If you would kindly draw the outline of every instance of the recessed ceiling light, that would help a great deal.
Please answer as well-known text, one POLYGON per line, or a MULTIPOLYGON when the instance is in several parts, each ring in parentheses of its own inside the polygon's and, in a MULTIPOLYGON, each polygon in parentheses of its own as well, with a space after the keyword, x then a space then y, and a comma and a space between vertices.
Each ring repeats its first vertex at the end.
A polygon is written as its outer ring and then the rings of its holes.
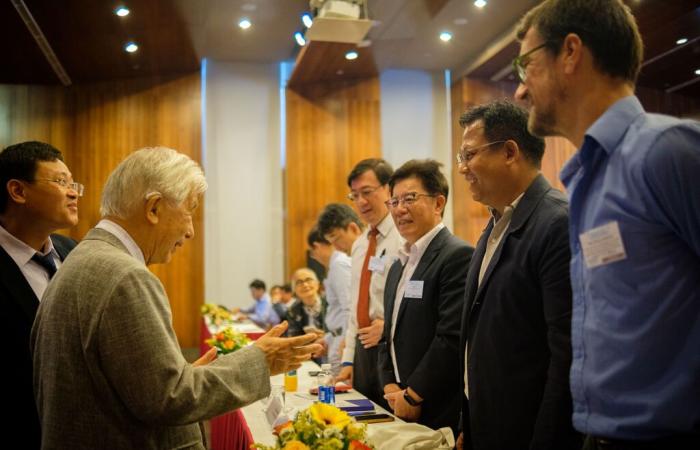
POLYGON ((358 54, 356 51, 352 50, 350 51, 349 51, 345 54, 345 58, 348 60, 353 60, 357 59, 359 55, 358 54))
POLYGON ((252 25, 251 21, 247 18, 243 18, 238 22, 238 26, 242 29, 245 30, 249 29, 252 25))
POLYGON ((486 0, 475 0, 474 3, 475 6, 479 8, 483 8, 487 4, 486 0))
POLYGON ((297 32, 294 34, 294 38, 299 46, 304 46, 306 43, 305 39, 302 33, 301 32, 297 32))
POLYGON ((688 38, 681 38, 676 41, 677 46, 678 45, 680 45, 684 44, 688 42, 688 38))
POLYGON ((451 33, 446 31, 444 31, 440 33, 439 38, 444 42, 449 42, 452 38, 453 37, 451 33))
POLYGON ((700 76, 700 69, 696 69, 694 73, 699 76, 700 76))
POLYGON ((128 42, 125 46, 124 48, 126 52, 132 53, 136 52, 138 50, 138 46, 136 43, 132 42, 128 42))
POLYGON ((121 6, 115 9, 115 14, 120 17, 124 17, 130 14, 130 10, 124 6, 121 6))
POLYGON ((310 28, 312 26, 313 22, 311 15, 308 13, 304 13, 301 17, 303 23, 306 28, 310 28))

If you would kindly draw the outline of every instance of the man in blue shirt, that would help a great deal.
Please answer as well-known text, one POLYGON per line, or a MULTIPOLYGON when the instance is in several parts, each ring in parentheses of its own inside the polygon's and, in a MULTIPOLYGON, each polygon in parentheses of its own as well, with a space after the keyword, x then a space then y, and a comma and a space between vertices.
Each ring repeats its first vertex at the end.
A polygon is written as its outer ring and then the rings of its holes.
POLYGON ((571 277, 573 294, 572 340, 573 360, 570 374, 574 427, 587 435, 585 449, 696 449, 700 446, 700 183, 696 178, 700 175, 700 123, 646 113, 633 93, 642 58, 642 42, 633 16, 620 0, 547 0, 526 14, 517 32, 522 46, 514 64, 521 81, 515 96, 530 106, 529 130, 542 136, 562 135, 579 148, 560 173, 570 198, 571 277))
POLYGON ((240 309, 241 317, 249 319, 262 328, 267 329, 279 323, 280 319, 274 310, 270 299, 266 292, 266 285, 262 280, 256 279, 249 284, 250 291, 255 303, 248 308, 244 309, 240 309))

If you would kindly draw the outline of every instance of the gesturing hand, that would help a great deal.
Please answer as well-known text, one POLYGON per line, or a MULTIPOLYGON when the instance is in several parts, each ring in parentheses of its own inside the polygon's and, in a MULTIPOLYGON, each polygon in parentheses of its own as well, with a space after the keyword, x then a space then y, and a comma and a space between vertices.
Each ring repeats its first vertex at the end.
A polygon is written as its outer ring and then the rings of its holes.
POLYGON ((317 334, 307 334, 300 336, 289 338, 283 338, 279 337, 287 330, 288 323, 285 321, 274 327, 264 335, 257 340, 254 344, 264 352, 271 375, 275 375, 299 368, 302 362, 310 359, 313 353, 321 352, 322 348, 319 344, 312 344, 317 338, 317 334))

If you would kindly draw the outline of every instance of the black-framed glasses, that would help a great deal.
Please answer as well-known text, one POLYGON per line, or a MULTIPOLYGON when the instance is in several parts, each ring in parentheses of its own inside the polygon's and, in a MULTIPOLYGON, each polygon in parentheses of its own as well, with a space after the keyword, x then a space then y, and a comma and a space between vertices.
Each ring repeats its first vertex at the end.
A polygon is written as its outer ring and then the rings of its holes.
POLYGON ((361 197, 366 199, 377 190, 383 186, 381 185, 374 187, 365 187, 358 191, 352 191, 348 193, 347 198, 352 201, 357 201, 361 197))
POLYGON ((389 209, 393 209, 397 208, 401 205, 408 207, 412 206, 420 197, 437 197, 439 194, 425 194, 414 192, 409 192, 400 197, 393 197, 388 200, 385 203, 389 209))
POLYGON ((57 183, 59 185, 63 188, 70 189, 76 192, 80 198, 82 197, 84 192, 84 185, 80 183, 74 182, 70 182, 64 179, 59 178, 57 179, 35 179, 32 181, 44 181, 57 183))
POLYGON ((530 55, 535 52, 547 46, 549 42, 545 42, 523 54, 518 56, 513 60, 512 65, 514 69, 518 76, 521 83, 525 83, 527 76, 526 69, 530 62, 530 55))
POLYGON ((295 280, 295 286, 300 286, 304 284, 310 284, 317 280, 313 278, 309 277, 309 278, 295 280))
POLYGON ((465 164, 467 163, 477 154, 489 148, 494 145, 504 143, 508 140, 500 140, 481 145, 470 149, 464 149, 459 151, 456 156, 458 165, 465 164))

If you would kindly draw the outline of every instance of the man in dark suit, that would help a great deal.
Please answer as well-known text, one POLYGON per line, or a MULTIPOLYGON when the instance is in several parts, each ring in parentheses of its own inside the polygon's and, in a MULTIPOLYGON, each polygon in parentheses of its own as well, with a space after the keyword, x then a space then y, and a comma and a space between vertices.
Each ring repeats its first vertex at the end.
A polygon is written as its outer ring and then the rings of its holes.
POLYGON ((571 296, 569 280, 568 204, 564 195, 550 186, 539 171, 545 143, 527 132, 527 112, 509 102, 499 101, 469 109, 460 119, 460 125, 465 128, 461 149, 458 156, 459 170, 467 180, 473 199, 489 207, 492 216, 477 245, 466 281, 466 303, 462 320, 460 351, 463 379, 462 434, 458 439, 458 448, 489 449, 580 449, 581 439, 571 426, 572 402, 569 391, 571 296))
POLYGON ((379 350, 380 378, 387 401, 397 416, 409 421, 416 421, 432 428, 450 427, 455 431, 459 421, 460 399, 454 394, 461 387, 458 369, 459 351, 459 327, 464 298, 464 283, 473 249, 451 233, 441 222, 448 196, 448 183, 435 160, 411 160, 395 171, 389 182, 391 197, 387 203, 397 229, 403 240, 398 257, 389 271, 384 292, 385 323, 379 350))
POLYGON ((0 315, 1 319, 0 340, 8 353, 4 358, 10 364, 3 372, 3 385, 12 410, 5 419, 8 430, 23 430, 24 448, 40 448, 40 426, 35 404, 32 385, 32 361, 29 349, 29 336, 41 297, 51 278, 75 244, 72 239, 53 234, 56 230, 74 226, 78 220, 77 204, 84 187, 74 182, 60 152, 49 144, 38 142, 25 142, 7 147, 0 154, 0 315))

